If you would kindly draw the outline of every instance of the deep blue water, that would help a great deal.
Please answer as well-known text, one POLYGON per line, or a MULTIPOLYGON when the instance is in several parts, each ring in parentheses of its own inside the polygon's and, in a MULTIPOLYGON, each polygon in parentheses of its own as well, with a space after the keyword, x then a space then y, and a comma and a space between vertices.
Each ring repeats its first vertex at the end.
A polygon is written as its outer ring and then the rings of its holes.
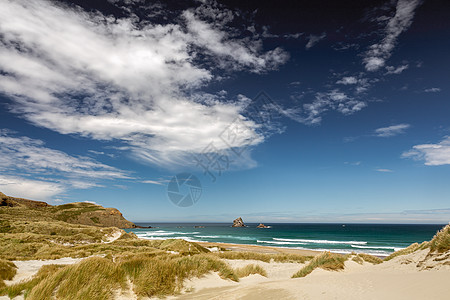
POLYGON ((215 242, 269 246, 316 250, 328 250, 339 253, 362 252, 380 256, 388 255, 395 251, 406 247, 415 242, 423 242, 431 239, 437 231, 445 225, 415 224, 305 224, 294 224, 280 223, 266 224, 272 227, 264 229, 258 229, 255 224, 247 223, 248 227, 242 228, 234 228, 228 223, 136 223, 142 226, 153 226, 149 229, 131 229, 126 231, 132 231, 139 237, 145 239, 165 239, 169 238, 182 239, 189 241, 215 242), (197 228, 193 226, 204 226, 204 228, 197 228))

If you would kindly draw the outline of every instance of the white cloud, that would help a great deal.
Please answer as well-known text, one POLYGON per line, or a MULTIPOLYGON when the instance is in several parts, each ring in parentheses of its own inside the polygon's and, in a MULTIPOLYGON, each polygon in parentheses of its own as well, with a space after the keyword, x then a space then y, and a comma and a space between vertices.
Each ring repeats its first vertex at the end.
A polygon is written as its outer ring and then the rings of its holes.
POLYGON ((410 125, 408 124, 399 124, 390 126, 387 127, 379 128, 375 130, 375 135, 379 137, 390 137, 398 135, 404 133, 406 129, 410 128, 410 125))
POLYGON ((326 33, 325 32, 320 35, 312 35, 314 34, 309 35, 308 40, 308 42, 305 47, 307 50, 309 49, 318 43, 318 42, 326 37, 326 33))
POLYGON ((315 125, 321 123, 322 119, 322 114, 329 110, 335 110, 345 115, 350 115, 364 108, 367 104, 363 101, 350 97, 337 89, 335 89, 325 93, 317 93, 313 102, 303 104, 303 109, 288 109, 280 111, 280 113, 298 122, 310 125, 315 125))
POLYGON ((42 140, 31 139, 27 137, 18 137, 12 136, 8 131, 0 130, 0 191, 20 197, 29 197, 33 199, 48 199, 70 189, 87 189, 95 187, 101 187, 100 182, 105 180, 128 179, 132 179, 129 173, 111 166, 106 165, 91 158, 81 156, 75 157, 58 150, 47 148, 42 140), (27 176, 32 176, 35 178, 31 179, 27 176))
POLYGON ((429 88, 424 90, 424 92, 432 92, 430 93, 440 92, 441 90, 440 88, 432 87, 434 88, 429 88))
POLYGON ((61 151, 52 149, 45 147, 43 141, 24 137, 13 137, 0 130, 0 170, 4 171, 13 169, 20 170, 25 170, 29 173, 41 174, 42 173, 48 174, 63 173, 66 177, 77 178, 83 177, 86 178, 111 179, 130 179, 129 175, 125 172, 116 168, 101 163, 87 157, 77 157, 71 156, 61 151))
POLYGON ((425 161, 425 165, 431 166, 448 165, 450 164, 450 137, 447 136, 440 142, 436 144, 425 144, 417 145, 413 146, 411 150, 407 151, 402 154, 402 158, 411 158, 417 160, 421 160, 425 161))
POLYGON ((392 74, 399 74, 403 72, 404 70, 408 69, 409 65, 407 64, 399 66, 396 68, 392 66, 387 66, 386 68, 387 72, 386 73, 387 75, 392 74))
MULTIPOLYGON (((160 165, 185 164, 188 152, 199 153, 212 141, 219 150, 229 148, 217 137, 234 120, 240 117, 246 102, 239 99, 222 101, 222 95, 198 94, 197 89, 215 80, 214 71, 220 68, 228 70, 246 70, 257 73, 273 70, 286 61, 289 56, 279 47, 265 53, 260 40, 240 39, 221 29, 226 23, 233 19, 234 15, 225 11, 221 16, 214 14, 214 9, 202 4, 201 8, 186 10, 173 20, 179 21, 163 25, 148 23, 136 23, 138 19, 133 17, 117 19, 94 12, 89 12, 57 5, 49 1, 33 1, 18 0, 3 2, 0 16, 1 39, 0 44, 0 91, 15 99, 14 111, 36 125, 51 129, 63 134, 77 134, 99 140, 120 140, 128 146, 123 147, 142 159, 160 165)), ((264 136, 256 131, 259 125, 252 121, 243 119, 249 130, 235 142, 240 146, 244 140, 256 145, 264 140, 264 136)))
POLYGON ((356 77, 352 76, 347 76, 349 77, 344 77, 337 81, 336 83, 338 84, 349 85, 356 84, 358 83, 358 79, 356 77))
POLYGON ((14 176, 8 176, 0 174, 0 191, 7 195, 15 197, 27 198, 35 200, 47 200, 61 193, 65 192, 66 188, 62 184, 45 181, 35 180, 14 176))
MULTIPOLYGON (((389 59, 396 44, 400 34, 408 29, 412 23, 415 11, 421 2, 420 0, 398 0, 396 7, 395 15, 391 17, 387 18, 387 23, 383 31, 383 37, 380 42, 370 46, 364 57, 363 62, 367 71, 376 71, 385 65, 387 59, 389 59)), ((381 22, 385 22, 384 18, 381 22)))
POLYGON ((390 169, 380 168, 375 170, 378 172, 389 173, 393 172, 394 171, 390 169))
POLYGON ((147 184, 163 185, 168 182, 166 181, 150 180, 144 180, 140 182, 147 184))

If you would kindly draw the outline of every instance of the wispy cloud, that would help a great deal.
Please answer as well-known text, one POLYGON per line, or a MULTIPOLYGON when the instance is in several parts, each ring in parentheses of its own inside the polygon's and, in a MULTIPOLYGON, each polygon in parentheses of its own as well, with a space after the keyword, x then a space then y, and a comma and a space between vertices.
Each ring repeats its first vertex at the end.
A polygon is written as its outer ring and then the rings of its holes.
MULTIPOLYGON (((249 130, 238 140, 236 145, 243 145, 242 141, 263 142, 264 136, 256 132, 259 125, 243 117, 241 113, 247 103, 240 98, 231 99, 221 94, 198 93, 199 89, 221 77, 215 75, 217 70, 243 70, 255 73, 263 73, 275 69, 288 60, 288 54, 281 48, 263 51, 261 39, 238 38, 229 27, 238 14, 214 3, 206 2, 197 7, 178 12, 171 12, 170 22, 159 24, 146 21, 140 22, 132 13, 127 17, 117 19, 95 11, 89 12, 48 1, 32 1, 19 0, 3 2, 0 12, 0 91, 14 99, 12 110, 34 124, 65 134, 76 134, 98 140, 114 140, 124 142, 125 148, 144 161, 164 166, 187 163, 187 153, 199 153, 212 141, 219 150, 230 148, 218 136, 235 118, 241 118, 249 130)), ((170 12, 162 9, 161 14, 170 12)))
POLYGON ((390 126, 387 127, 379 128, 375 130, 375 135, 379 137, 390 137, 405 133, 405 131, 411 126, 408 124, 399 124, 390 126))
POLYGON ((371 45, 364 55, 363 63, 367 71, 376 71, 385 66, 386 60, 390 58, 397 42, 397 40, 401 33, 407 30, 412 23, 415 11, 421 2, 420 0, 400 0, 397 2, 395 14, 391 17, 387 17, 382 19, 377 18, 382 23, 387 22, 384 28, 381 41, 378 43, 371 45))
POLYGON ((52 182, 40 180, 34 180, 16 176, 11 176, 0 174, 0 191, 10 196, 20 197, 27 198, 35 200, 48 200, 55 196, 60 194, 66 191, 66 187, 59 183, 52 182))
POLYGON ((26 170, 31 173, 39 174, 43 172, 47 173, 63 173, 68 176, 76 178, 81 177, 105 179, 129 179, 131 178, 127 172, 101 163, 90 158, 81 156, 77 157, 71 156, 61 151, 48 148, 45 146, 43 141, 21 136, 12 136, 0 130, 0 170, 13 169, 17 169, 26 170))
POLYGON ((164 185, 169 181, 165 180, 145 180, 141 181, 141 183, 150 184, 160 185, 164 185))
POLYGON ((336 82, 337 84, 350 85, 356 84, 358 83, 358 79, 356 77, 352 76, 347 76, 342 78, 336 82))
POLYGON ((326 37, 326 33, 325 32, 320 35, 312 35, 314 34, 309 35, 308 40, 308 42, 305 47, 307 50, 309 49, 318 43, 318 42, 326 37))
POLYGON ((61 151, 46 147, 43 141, 21 136, 13 136, 8 131, 0 130, 0 167, 1 179, 0 190, 7 191, 18 196, 20 190, 24 191, 26 195, 35 196, 35 198, 41 199, 53 196, 69 189, 86 189, 100 186, 100 182, 105 180, 128 179, 132 179, 131 175, 127 172, 111 166, 106 165, 88 157, 80 156, 71 156, 61 151), (25 187, 35 187, 35 191, 29 190, 25 191, 25 187), (36 178, 30 179, 25 176, 33 176, 36 178))
POLYGON ((310 125, 316 125, 321 123, 323 114, 329 110, 334 110, 346 115, 350 115, 361 110, 367 105, 364 101, 351 97, 338 89, 334 89, 325 93, 316 93, 314 101, 311 103, 304 103, 302 109, 292 109, 281 111, 282 114, 298 122, 310 125))
POLYGON ((442 91, 440 90, 442 89, 435 87, 431 88, 429 88, 424 90, 424 92, 430 93, 434 93, 442 91))
POLYGON ((440 142, 436 144, 425 144, 417 145, 413 146, 411 150, 407 151, 402 154, 402 158, 409 158, 424 161, 426 165, 430 166, 449 165, 450 163, 450 137, 447 136, 440 142))
POLYGON ((399 74, 403 72, 404 70, 408 69, 409 65, 407 64, 396 67, 391 66, 387 66, 386 68, 387 72, 386 73, 387 75, 394 74, 399 74))
POLYGON ((389 169, 381 168, 377 168, 379 169, 374 170, 378 172, 389 173, 393 172, 393 170, 389 169))

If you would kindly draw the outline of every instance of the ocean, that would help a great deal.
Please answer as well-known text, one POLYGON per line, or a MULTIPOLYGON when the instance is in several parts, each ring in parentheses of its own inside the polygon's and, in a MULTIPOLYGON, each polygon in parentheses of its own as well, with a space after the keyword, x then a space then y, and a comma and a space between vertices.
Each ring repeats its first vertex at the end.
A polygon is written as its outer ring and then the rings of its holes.
POLYGON ((152 240, 157 239, 182 239, 194 242, 211 242, 243 244, 290 248, 321 251, 327 250, 338 253, 362 252, 378 256, 386 256, 396 251, 404 248, 415 242, 419 243, 430 240, 444 225, 418 224, 329 224, 277 223, 267 224, 271 228, 256 228, 257 224, 248 223, 245 228, 234 228, 228 223, 135 223, 142 226, 152 226, 152 228, 128 229, 136 234, 139 238, 152 240))

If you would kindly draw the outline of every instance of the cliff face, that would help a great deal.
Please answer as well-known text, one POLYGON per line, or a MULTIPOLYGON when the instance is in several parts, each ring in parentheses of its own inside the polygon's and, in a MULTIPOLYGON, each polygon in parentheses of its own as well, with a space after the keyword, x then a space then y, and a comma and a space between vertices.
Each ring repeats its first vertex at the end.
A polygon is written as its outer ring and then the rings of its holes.
POLYGON ((120 211, 114 208, 105 208, 99 205, 81 202, 65 204, 56 206, 50 205, 46 202, 10 197, 0 192, 0 207, 3 213, 8 213, 26 215, 28 212, 32 218, 51 219, 70 223, 103 227, 136 228, 137 226, 133 223, 125 219, 120 211))

